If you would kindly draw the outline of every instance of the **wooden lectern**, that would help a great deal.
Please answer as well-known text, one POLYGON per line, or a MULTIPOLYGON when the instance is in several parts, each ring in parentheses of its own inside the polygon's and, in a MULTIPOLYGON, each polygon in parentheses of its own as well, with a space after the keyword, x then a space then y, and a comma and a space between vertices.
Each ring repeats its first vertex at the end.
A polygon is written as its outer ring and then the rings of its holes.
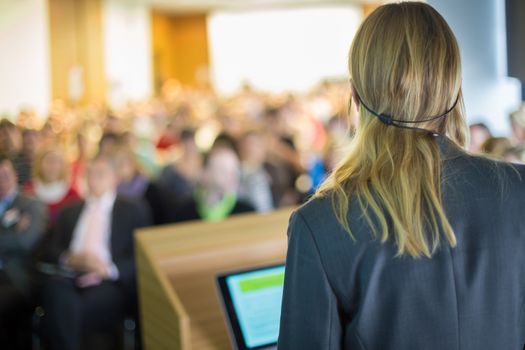
POLYGON ((141 325, 145 350, 219 350, 232 348, 215 284, 215 276, 221 272, 285 262, 287 243, 286 229, 292 209, 284 209, 267 214, 251 214, 239 215, 217 223, 193 222, 142 229, 138 231, 135 237, 137 262, 141 325))

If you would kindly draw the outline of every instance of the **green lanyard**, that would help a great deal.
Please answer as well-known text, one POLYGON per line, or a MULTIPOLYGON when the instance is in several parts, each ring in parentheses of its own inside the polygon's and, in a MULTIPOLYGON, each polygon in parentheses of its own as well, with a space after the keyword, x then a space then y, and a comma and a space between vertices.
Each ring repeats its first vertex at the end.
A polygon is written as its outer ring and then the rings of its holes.
POLYGON ((235 206, 237 201, 237 196, 233 193, 225 194, 221 201, 212 206, 208 206, 205 201, 205 197, 203 192, 198 189, 195 193, 195 198, 197 205, 197 209, 198 213, 203 220, 208 221, 219 221, 224 219, 228 217, 235 206))

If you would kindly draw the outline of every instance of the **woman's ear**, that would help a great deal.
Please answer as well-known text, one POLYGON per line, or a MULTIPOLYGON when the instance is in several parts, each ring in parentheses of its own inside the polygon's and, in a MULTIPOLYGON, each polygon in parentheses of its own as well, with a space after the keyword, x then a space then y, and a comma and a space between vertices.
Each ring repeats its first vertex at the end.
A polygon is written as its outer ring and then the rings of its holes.
POLYGON ((352 101, 355 105, 357 110, 359 110, 360 102, 358 95, 356 92, 355 87, 354 89, 353 83, 354 82, 350 81, 350 85, 351 97, 352 101))
POLYGON ((350 91, 351 95, 350 96, 348 113, 350 120, 350 124, 353 125, 354 129, 356 128, 359 122, 359 114, 360 100, 356 91, 354 88, 352 81, 350 81, 350 91))

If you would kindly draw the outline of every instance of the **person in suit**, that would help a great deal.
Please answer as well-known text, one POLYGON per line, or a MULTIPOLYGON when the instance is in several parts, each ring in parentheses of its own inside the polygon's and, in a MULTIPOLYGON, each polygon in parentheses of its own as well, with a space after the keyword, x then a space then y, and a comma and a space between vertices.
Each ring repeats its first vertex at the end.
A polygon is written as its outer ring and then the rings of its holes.
POLYGON ((87 184, 89 193, 85 201, 79 202, 66 208, 59 214, 47 257, 52 261, 73 272, 71 277, 52 276, 44 284, 42 295, 42 304, 46 314, 43 320, 44 340, 51 349, 80 349, 85 336, 95 332, 109 332, 119 326, 127 313, 133 312, 136 306, 135 268, 133 242, 133 233, 136 229, 150 224, 149 213, 140 202, 125 199, 116 195, 118 178, 115 164, 113 160, 102 155, 91 161, 87 169, 87 184))
POLYGON ((429 5, 417 2, 402 2, 379 7, 366 18, 357 32, 350 50, 349 63, 352 91, 352 103, 359 111, 359 120, 350 150, 312 199, 293 213, 289 226, 289 237, 278 348, 282 350, 310 349, 425 350, 458 349, 466 350, 523 349, 525 341, 525 215, 525 166, 505 163, 469 154, 464 149, 467 139, 467 128, 462 107, 460 55, 454 35, 443 18, 429 5))
POLYGON ((267 156, 267 146, 261 132, 257 130, 251 130, 244 134, 239 141, 239 152, 241 160, 241 172, 239 190, 239 197, 254 207, 257 212, 268 212, 273 210, 273 200, 270 183, 270 177, 264 168, 264 163, 267 156))
POLYGON ((112 156, 117 165, 119 182, 117 189, 117 194, 123 197, 142 200, 147 205, 152 217, 152 222, 154 225, 163 224, 166 219, 166 212, 168 208, 167 201, 167 197, 163 191, 153 182, 149 180, 130 147, 122 146, 116 148, 112 156))
POLYGON ((254 207, 243 201, 238 199, 237 195, 240 181, 240 162, 238 157, 234 150, 228 147, 222 145, 211 149, 206 158, 204 164, 204 169, 193 196, 184 201, 173 210, 169 217, 169 222, 177 222, 193 220, 219 221, 235 214, 245 213, 254 211, 254 207))
POLYGON ((10 347, 17 347, 17 341, 16 330, 21 328, 30 329, 30 322, 23 322, 30 320, 31 308, 34 299, 33 290, 35 282, 31 267, 31 257, 34 246, 45 231, 47 214, 45 206, 37 200, 18 192, 17 177, 11 158, 0 154, 0 344, 10 347))

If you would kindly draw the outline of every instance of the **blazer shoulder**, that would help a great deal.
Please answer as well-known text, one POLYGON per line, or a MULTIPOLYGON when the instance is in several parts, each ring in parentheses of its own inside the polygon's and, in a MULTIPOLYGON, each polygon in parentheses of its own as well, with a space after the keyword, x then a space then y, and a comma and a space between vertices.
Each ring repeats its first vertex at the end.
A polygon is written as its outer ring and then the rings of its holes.
POLYGON ((134 218, 137 226, 147 226, 151 224, 150 209, 145 201, 141 199, 134 199, 121 196, 117 196, 114 205, 113 209, 113 213, 118 219, 125 218, 134 218))
POLYGON ((525 165, 506 162, 489 158, 484 156, 472 155, 465 155, 445 164, 445 173, 446 179, 459 179, 460 182, 468 182, 469 185, 482 189, 490 191, 491 188, 496 189, 502 193, 509 189, 513 192, 522 193, 521 191, 525 190, 525 165))
POLYGON ((84 200, 80 199, 75 199, 65 205, 60 211, 60 216, 64 216, 68 217, 72 215, 75 215, 80 212, 84 205, 85 204, 84 200))
POLYGON ((321 227, 326 229, 338 224, 332 202, 331 194, 327 194, 321 197, 313 197, 294 211, 292 215, 301 217, 308 227, 312 228, 312 229, 321 227))
POLYGON ((142 210, 142 208, 145 204, 145 203, 142 199, 138 199, 130 198, 123 196, 116 196, 114 204, 114 208, 117 208, 122 210, 131 211, 142 210))
POLYGON ((499 178, 502 176, 509 177, 514 180, 518 180, 525 175, 525 165, 521 164, 513 163, 508 162, 491 158, 481 155, 476 155, 466 154, 461 157, 455 159, 455 161, 460 163, 454 163, 456 167, 460 164, 472 172, 485 176, 495 176, 499 178))
POLYGON ((13 206, 19 206, 24 207, 32 205, 43 205, 43 203, 35 197, 32 195, 24 192, 22 193, 17 193, 12 203, 13 206))

